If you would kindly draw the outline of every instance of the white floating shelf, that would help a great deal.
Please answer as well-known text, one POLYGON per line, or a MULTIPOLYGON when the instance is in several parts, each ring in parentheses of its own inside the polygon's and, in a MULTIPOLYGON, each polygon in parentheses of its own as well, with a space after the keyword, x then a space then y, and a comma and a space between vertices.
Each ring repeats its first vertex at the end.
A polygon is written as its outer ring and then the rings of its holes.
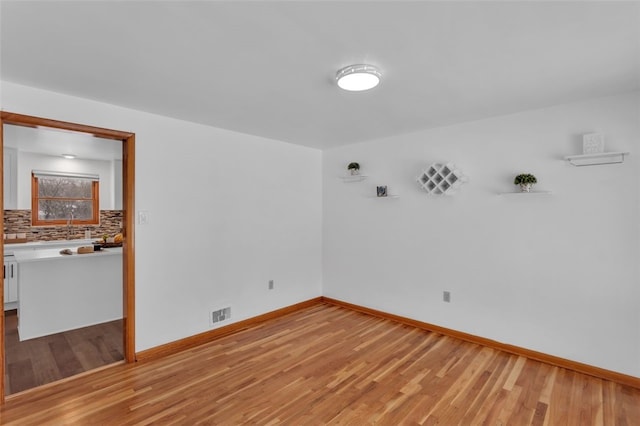
POLYGON ((386 199, 395 199, 400 197, 399 195, 395 194, 389 194, 391 195, 383 196, 369 196, 369 198, 386 199))
POLYGON ((342 182, 348 183, 355 182, 359 182, 364 180, 368 178, 368 176, 366 175, 346 175, 338 177, 344 181, 342 182))
POLYGON ((550 191, 532 191, 528 192, 516 191, 518 192, 515 191, 511 192, 501 192, 497 194, 502 195, 509 196, 520 195, 550 195, 553 193, 550 191))
POLYGON ((628 152, 603 152, 603 153, 566 156, 565 160, 570 162, 573 166, 582 166, 597 165, 608 164, 623 163, 626 155, 631 154, 628 152))

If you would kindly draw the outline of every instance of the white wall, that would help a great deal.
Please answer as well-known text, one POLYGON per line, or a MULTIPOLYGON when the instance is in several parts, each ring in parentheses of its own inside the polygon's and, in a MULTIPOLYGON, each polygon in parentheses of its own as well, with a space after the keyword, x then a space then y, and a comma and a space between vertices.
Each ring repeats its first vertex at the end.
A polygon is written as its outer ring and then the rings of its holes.
POLYGON ((639 196, 638 158, 640 101, 638 93, 527 112, 334 149, 323 152, 3 82, 1 108, 15 112, 136 132, 136 210, 148 210, 149 224, 136 227, 136 347, 138 351, 207 330, 207 310, 230 303, 234 322, 323 294, 332 297, 581 362, 640 377, 639 196), (434 198, 420 192, 413 178, 432 161, 453 161, 471 178, 454 197, 434 198), (631 150, 631 155, 623 165, 576 168, 564 163, 563 156, 580 152, 581 133, 603 131, 607 137, 607 150, 631 150), (510 181, 517 172, 534 172, 539 179, 538 189, 553 190, 552 196, 504 197, 496 193, 515 189, 510 181), (351 160, 360 162, 368 181, 346 184, 337 178, 351 160), (374 199, 375 186, 385 184, 402 196, 397 199, 374 199), (442 303, 442 290, 452 291, 452 303, 442 303), (275 279, 276 290, 267 291, 267 280, 275 279))
POLYGON ((521 113, 324 151, 324 248, 323 295, 472 334, 640 377, 640 345, 639 224, 640 98, 636 93, 521 113), (439 198, 422 193, 414 179, 423 168, 436 161, 453 162, 471 178, 454 196, 439 198), (563 161, 563 156, 581 153, 581 134, 598 131, 606 134, 606 150, 632 151, 625 164, 576 168, 563 161), (554 191, 550 196, 499 196, 500 191, 514 191, 513 177, 520 172, 532 172, 539 178, 537 189, 554 191), (339 178, 350 161, 358 161, 368 181, 344 184, 339 178), (388 185, 391 193, 400 193, 397 199, 374 199, 376 185, 388 185), (442 302, 442 291, 451 291, 451 303, 442 302))
POLYGON ((3 82, 1 104, 3 110, 132 132, 136 132, 136 210, 148 211, 149 224, 136 226, 136 350, 139 351, 205 331, 209 328, 208 311, 228 303, 232 305, 232 320, 222 326, 321 295, 321 202, 321 151, 145 113, 115 106, 3 82), (267 290, 269 278, 275 280, 275 290, 267 290))
POLYGON ((59 157, 35 153, 19 151, 17 165, 17 203, 18 209, 31 209, 31 186, 32 170, 39 170, 78 173, 87 173, 98 174, 100 177, 99 191, 100 203, 100 210, 114 210, 113 168, 110 161, 76 159, 70 160, 59 157))

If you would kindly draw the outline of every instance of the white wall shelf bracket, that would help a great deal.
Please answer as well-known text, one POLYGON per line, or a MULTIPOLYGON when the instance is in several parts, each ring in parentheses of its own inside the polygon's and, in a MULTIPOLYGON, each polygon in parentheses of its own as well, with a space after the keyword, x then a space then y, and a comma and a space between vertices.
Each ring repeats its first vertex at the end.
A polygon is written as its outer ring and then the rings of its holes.
POLYGON ((584 166, 597 165, 610 164, 623 163, 626 155, 631 154, 628 152, 602 152, 604 153, 588 154, 566 156, 564 159, 574 166, 584 166))
POLYGON ((553 193, 550 191, 532 191, 528 192, 520 191, 512 191, 510 192, 502 192, 498 193, 499 195, 508 196, 525 196, 546 195, 550 195, 553 193))
POLYGON ((339 176, 339 178, 343 180, 344 183, 347 183, 360 182, 365 180, 369 177, 366 175, 347 175, 343 176, 339 176))

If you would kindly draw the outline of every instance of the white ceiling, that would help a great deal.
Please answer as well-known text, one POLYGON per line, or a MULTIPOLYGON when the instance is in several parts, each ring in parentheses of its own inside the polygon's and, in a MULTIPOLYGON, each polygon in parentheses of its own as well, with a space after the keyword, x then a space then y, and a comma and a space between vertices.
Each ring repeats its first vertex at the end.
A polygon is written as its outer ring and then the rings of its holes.
POLYGON ((14 125, 5 125, 3 138, 4 146, 15 148, 19 151, 37 153, 59 157, 63 154, 73 154, 79 159, 102 160, 108 161, 122 159, 122 141, 100 138, 87 134, 47 128, 37 128, 14 125))
POLYGON ((591 2, 329 1, 117 1, 1 1, 1 76, 4 80, 321 149, 497 115, 640 89, 640 2, 591 2), (367 93, 342 92, 333 82, 336 70, 352 63, 369 63, 382 69, 383 83, 367 93))

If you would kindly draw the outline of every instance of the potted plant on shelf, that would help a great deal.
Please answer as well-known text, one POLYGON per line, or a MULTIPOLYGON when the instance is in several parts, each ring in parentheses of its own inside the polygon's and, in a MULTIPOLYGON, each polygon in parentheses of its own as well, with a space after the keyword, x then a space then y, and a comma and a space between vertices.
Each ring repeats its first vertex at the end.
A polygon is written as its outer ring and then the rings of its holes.
POLYGON ((537 180, 535 176, 527 173, 528 174, 520 174, 516 176, 514 180, 514 184, 520 186, 522 192, 530 192, 532 185, 537 183, 537 180))
POLYGON ((350 174, 353 175, 358 175, 359 173, 360 166, 359 163, 355 162, 350 162, 347 168, 350 174))

